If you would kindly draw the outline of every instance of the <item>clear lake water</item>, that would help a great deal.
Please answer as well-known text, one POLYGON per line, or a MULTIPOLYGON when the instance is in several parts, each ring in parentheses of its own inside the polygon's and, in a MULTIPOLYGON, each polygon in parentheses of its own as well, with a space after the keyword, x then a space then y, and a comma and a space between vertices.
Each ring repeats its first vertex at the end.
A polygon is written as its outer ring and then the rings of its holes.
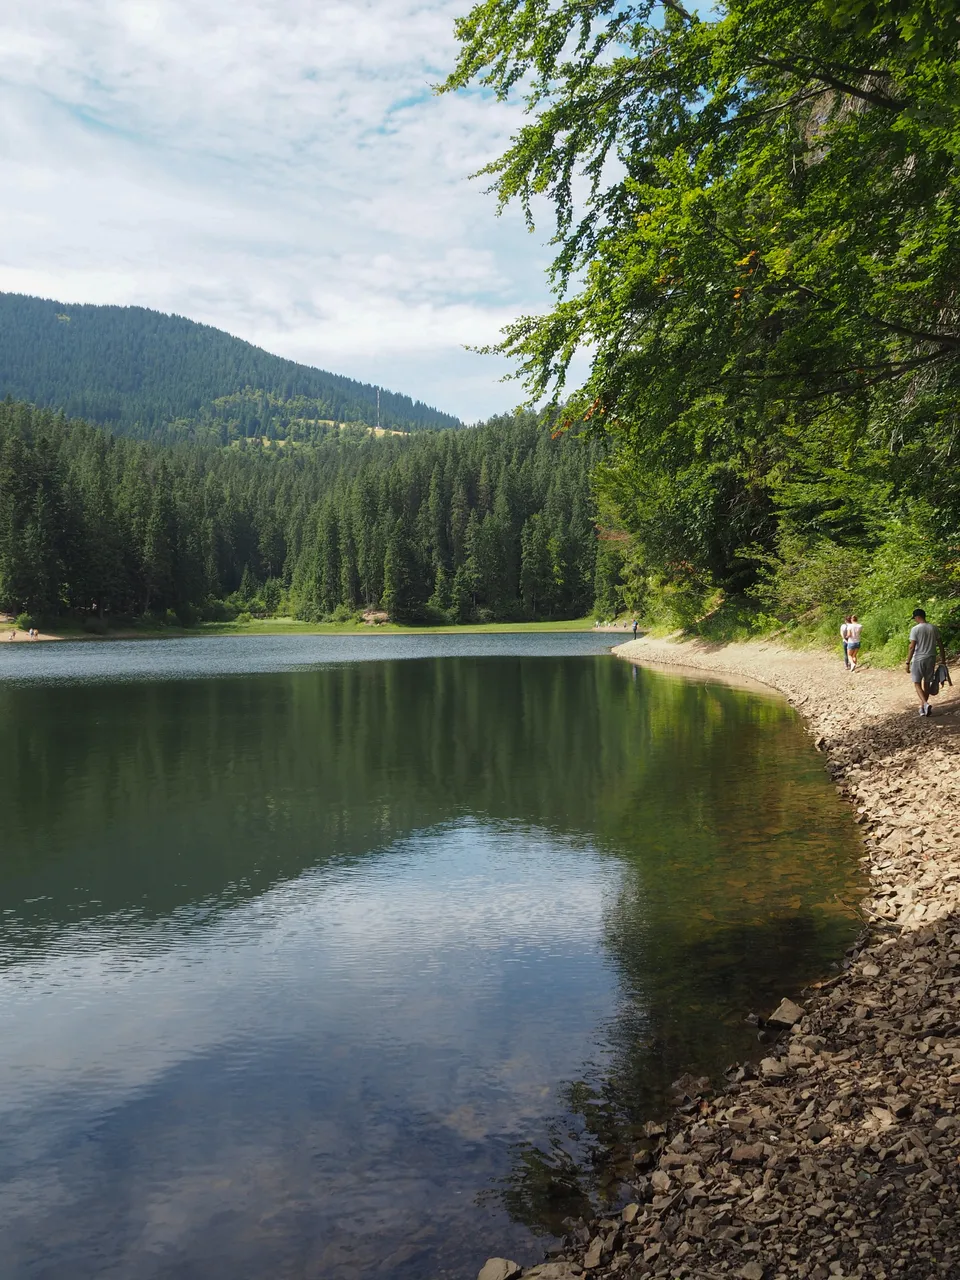
POLYGON ((9 646, 0 649, 0 1267, 3 1277, 96 1280, 267 1280, 472 1280, 490 1253, 537 1261, 565 1216, 618 1196, 636 1126, 662 1111, 669 1084, 684 1071, 713 1073, 759 1046, 744 1017, 826 974, 855 934, 860 880, 856 829, 794 712, 778 697, 635 668, 610 656, 606 633, 395 637, 264 637, 9 646))

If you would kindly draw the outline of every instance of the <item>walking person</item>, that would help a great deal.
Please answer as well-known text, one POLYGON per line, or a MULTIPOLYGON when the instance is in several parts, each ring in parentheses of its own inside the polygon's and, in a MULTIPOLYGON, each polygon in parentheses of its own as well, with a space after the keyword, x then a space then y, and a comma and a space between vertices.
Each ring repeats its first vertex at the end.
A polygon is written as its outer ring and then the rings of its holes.
POLYGON ((937 627, 927 621, 925 611, 919 608, 913 612, 913 625, 909 634, 909 646, 906 667, 911 676, 920 704, 919 714, 924 717, 933 714, 929 700, 930 683, 934 675, 938 647, 941 663, 946 664, 946 654, 942 638, 937 627))
POLYGON ((840 628, 840 632, 843 648, 845 669, 850 670, 850 665, 847 643, 848 641, 848 628, 852 618, 848 615, 843 618, 840 628))
POLYGON ((850 672, 857 670, 858 657, 861 643, 862 626, 854 613, 849 619, 847 626, 847 633, 846 648, 850 672))
POLYGON ((634 641, 637 637, 638 627, 638 619, 634 618, 632 622, 632 634, 634 641))

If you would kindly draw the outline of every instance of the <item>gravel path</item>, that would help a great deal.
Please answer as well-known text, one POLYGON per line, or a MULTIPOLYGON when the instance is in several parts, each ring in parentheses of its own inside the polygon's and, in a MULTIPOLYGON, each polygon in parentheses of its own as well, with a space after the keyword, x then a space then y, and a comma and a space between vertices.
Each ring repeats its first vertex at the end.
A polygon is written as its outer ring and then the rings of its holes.
POLYGON ((721 646, 640 639, 617 647, 617 656, 646 665, 686 668, 761 682, 780 690, 802 714, 840 792, 856 806, 872 888, 861 906, 867 931, 839 977, 774 1011, 782 1035, 759 1065, 736 1068, 720 1093, 711 1093, 703 1080, 677 1082, 678 1111, 664 1128, 650 1123, 646 1140, 636 1152, 632 1202, 616 1217, 569 1224, 562 1253, 526 1271, 506 1259, 491 1259, 480 1273, 482 1280, 638 1277, 844 1280, 960 1278, 960 688, 947 689, 935 701, 935 715, 921 719, 907 673, 863 669, 849 676, 837 654, 798 652, 765 642, 721 646))

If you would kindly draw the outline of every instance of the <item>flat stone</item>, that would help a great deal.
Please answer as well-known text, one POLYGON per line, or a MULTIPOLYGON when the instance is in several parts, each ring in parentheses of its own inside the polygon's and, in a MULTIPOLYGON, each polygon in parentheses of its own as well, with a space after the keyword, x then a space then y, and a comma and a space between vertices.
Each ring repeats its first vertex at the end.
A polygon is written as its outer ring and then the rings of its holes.
POLYGON ((696 1152, 677 1153, 669 1151, 660 1158, 660 1169, 676 1169, 700 1164, 703 1158, 702 1153, 696 1152))
POLYGON ((764 1274, 764 1268, 758 1261, 751 1261, 741 1268, 738 1274, 744 1280, 763 1280, 764 1274))
POLYGON ((764 1148, 762 1143, 755 1144, 736 1144, 733 1146, 731 1158, 735 1162, 745 1162, 758 1161, 764 1159, 764 1148))
POLYGON ((804 1015, 804 1009, 790 999, 784 999, 767 1021, 780 1025, 791 1027, 801 1020, 804 1015))
POLYGON ((585 1254, 583 1261, 583 1265, 585 1269, 589 1270, 598 1268, 601 1264, 603 1255, 603 1240, 599 1237, 595 1237, 591 1242, 585 1254))
POLYGON ((768 1057, 761 1060, 760 1064, 760 1069, 761 1075, 767 1078, 781 1078, 787 1075, 788 1068, 786 1064, 778 1059, 773 1057, 768 1057))
POLYGON ((625 1206, 621 1214, 623 1222, 627 1224, 633 1223, 636 1219, 640 1210, 640 1205, 636 1203, 632 1203, 625 1206))
POLYGON ((521 1275, 522 1267, 514 1261, 502 1258, 491 1258, 483 1265, 476 1280, 512 1280, 521 1275))

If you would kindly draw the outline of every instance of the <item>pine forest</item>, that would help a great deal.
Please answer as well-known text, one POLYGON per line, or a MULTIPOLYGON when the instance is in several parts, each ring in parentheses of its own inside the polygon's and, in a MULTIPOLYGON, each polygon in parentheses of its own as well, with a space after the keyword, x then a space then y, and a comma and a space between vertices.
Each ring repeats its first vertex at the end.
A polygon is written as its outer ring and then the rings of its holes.
POLYGON ((95 630, 121 618, 153 617, 178 623, 286 614, 305 620, 347 620, 363 610, 381 610, 397 621, 455 622, 583 617, 593 606, 598 565, 588 475, 596 450, 568 437, 553 439, 533 414, 496 419, 478 428, 375 437, 364 427, 346 428, 306 448, 243 441, 231 448, 185 444, 171 446, 121 437, 52 412, 9 401, 0 405, 0 608, 46 620, 73 613, 95 630))

